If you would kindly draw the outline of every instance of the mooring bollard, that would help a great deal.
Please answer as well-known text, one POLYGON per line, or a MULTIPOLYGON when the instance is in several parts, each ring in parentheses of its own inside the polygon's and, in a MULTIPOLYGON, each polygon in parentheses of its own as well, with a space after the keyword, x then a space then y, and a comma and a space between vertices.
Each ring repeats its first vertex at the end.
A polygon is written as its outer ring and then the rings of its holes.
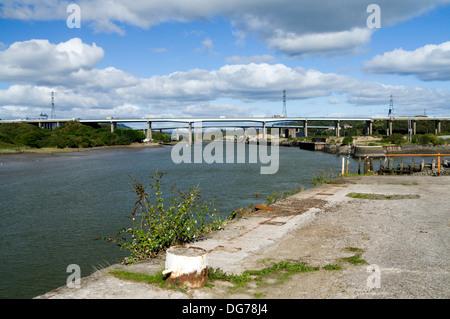
POLYGON ((185 285, 191 288, 200 288, 208 281, 207 257, 207 253, 204 249, 196 247, 175 246, 168 249, 166 253, 165 269, 162 273, 166 275, 170 274, 167 280, 168 283, 176 285, 179 284, 185 285))

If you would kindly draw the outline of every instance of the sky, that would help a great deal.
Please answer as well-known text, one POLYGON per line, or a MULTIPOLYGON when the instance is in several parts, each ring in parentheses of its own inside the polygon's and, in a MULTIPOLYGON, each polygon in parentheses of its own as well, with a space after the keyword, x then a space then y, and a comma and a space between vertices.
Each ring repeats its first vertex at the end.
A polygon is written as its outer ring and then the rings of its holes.
POLYGON ((288 117, 352 117, 387 116, 392 94, 395 116, 409 116, 450 117, 450 0, 336 0, 332 1, 280 0, 229 0, 225 1, 205 0, 126 1, 86 0, 73 1, 55 0, 0 0, 0 119, 36 118, 42 113, 51 114, 51 92, 54 92, 56 118, 229 117, 280 115, 283 111, 283 90, 286 90, 286 109, 288 117))

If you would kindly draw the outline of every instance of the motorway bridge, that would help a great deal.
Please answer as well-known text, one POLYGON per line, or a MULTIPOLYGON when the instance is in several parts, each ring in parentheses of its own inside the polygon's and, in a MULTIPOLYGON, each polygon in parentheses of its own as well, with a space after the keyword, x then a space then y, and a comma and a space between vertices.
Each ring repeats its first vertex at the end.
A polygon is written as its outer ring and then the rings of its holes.
POLYGON ((416 135, 416 121, 435 121, 435 134, 441 133, 441 123, 444 121, 449 121, 450 117, 440 117, 436 118, 424 117, 317 117, 242 117, 234 118, 230 117, 209 118, 205 117, 203 118, 114 118, 92 119, 33 119, 11 120, 0 120, 0 124, 21 122, 34 124, 45 128, 52 129, 70 121, 74 121, 85 124, 109 124, 112 132, 116 129, 118 123, 146 123, 147 139, 152 140, 152 124, 158 123, 159 129, 166 129, 187 128, 191 138, 193 127, 201 125, 202 128, 209 127, 234 127, 245 128, 258 126, 262 131, 263 137, 265 137, 266 128, 275 128, 297 130, 302 129, 304 136, 308 136, 308 128, 330 128, 334 129, 336 138, 340 136, 341 122, 343 121, 366 122, 366 135, 372 135, 372 123, 375 121, 386 121, 386 136, 392 135, 393 129, 393 123, 396 121, 408 121, 410 131, 412 135, 416 135), (335 127, 313 126, 307 126, 310 124, 319 121, 332 121, 335 127), (299 122, 303 124, 302 126, 292 126, 288 124, 293 122, 299 122))

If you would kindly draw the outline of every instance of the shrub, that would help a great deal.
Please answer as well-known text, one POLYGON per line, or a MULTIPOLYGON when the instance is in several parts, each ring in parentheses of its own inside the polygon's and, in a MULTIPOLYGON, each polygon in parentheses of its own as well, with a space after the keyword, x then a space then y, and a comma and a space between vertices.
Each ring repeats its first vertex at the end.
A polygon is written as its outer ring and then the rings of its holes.
POLYGON ((382 142, 387 143, 391 143, 396 145, 400 145, 405 143, 406 141, 403 137, 403 135, 398 133, 395 133, 382 140, 382 142))
POLYGON ((445 141, 444 140, 437 137, 436 135, 432 134, 425 134, 418 137, 417 138, 417 143, 418 143, 422 145, 440 145, 445 143, 445 141))
POLYGON ((347 145, 352 144, 353 142, 353 137, 351 135, 347 135, 346 138, 345 136, 342 142, 342 144, 347 145))
POLYGON ((163 173, 155 173, 153 177, 153 184, 147 188, 133 178, 133 189, 137 197, 134 210, 131 214, 132 225, 121 229, 115 237, 109 238, 102 238, 114 243, 122 249, 127 250, 130 254, 129 263, 152 257, 173 245, 180 245, 192 241, 201 235, 220 228, 224 220, 218 218, 216 210, 210 207, 212 203, 205 203, 201 198, 198 188, 191 188, 185 192, 175 191, 173 186, 169 206, 165 207, 161 189, 162 185, 161 180, 163 173), (150 190, 153 198, 149 198, 150 190))
POLYGON ((48 136, 48 131, 37 129, 38 130, 34 130, 18 135, 14 140, 15 144, 24 145, 31 147, 39 148, 45 146, 43 140, 44 139, 48 136))
POLYGON ((169 135, 159 132, 152 132, 152 139, 154 142, 158 142, 169 143, 171 142, 171 137, 169 135))
POLYGON ((130 129, 119 128, 113 132, 122 138, 120 139, 124 142, 128 144, 134 142, 140 142, 146 138, 146 137, 143 131, 130 129))

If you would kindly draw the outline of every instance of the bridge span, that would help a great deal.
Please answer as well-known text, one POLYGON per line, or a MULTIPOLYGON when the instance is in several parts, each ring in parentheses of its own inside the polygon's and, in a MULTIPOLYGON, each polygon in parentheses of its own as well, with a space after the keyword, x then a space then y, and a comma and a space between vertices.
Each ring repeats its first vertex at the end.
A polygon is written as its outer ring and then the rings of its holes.
MULTIPOLYGON (((303 129, 303 136, 308 136, 308 123, 322 121, 330 121, 334 122, 335 137, 340 137, 341 121, 345 121, 366 122, 366 135, 372 135, 372 125, 374 121, 386 121, 386 136, 392 135, 394 121, 408 121, 412 136, 416 134, 416 121, 435 121, 435 134, 441 133, 441 125, 442 121, 449 121, 450 117, 435 117, 435 118, 415 116, 416 117, 407 117, 403 116, 397 117, 235 117, 221 117, 185 118, 115 118, 89 119, 74 118, 70 119, 32 119, 10 120, 0 120, 0 124, 23 122, 32 124, 51 129, 71 121, 75 121, 81 123, 110 124, 112 133, 116 129, 118 123, 146 123, 147 139, 152 140, 152 123, 169 123, 164 127, 158 129, 164 129, 187 128, 191 138, 193 125, 201 123, 203 127, 238 127, 243 128, 260 126, 264 137, 267 128, 296 129, 303 129), (304 126, 293 126, 288 123, 301 122, 304 126), (179 127, 174 127, 174 123, 181 124, 179 127), (202 123, 210 123, 205 125, 202 123)), ((317 126, 309 126, 311 128, 317 128, 317 126)), ((321 128, 331 128, 325 126, 321 128)))

